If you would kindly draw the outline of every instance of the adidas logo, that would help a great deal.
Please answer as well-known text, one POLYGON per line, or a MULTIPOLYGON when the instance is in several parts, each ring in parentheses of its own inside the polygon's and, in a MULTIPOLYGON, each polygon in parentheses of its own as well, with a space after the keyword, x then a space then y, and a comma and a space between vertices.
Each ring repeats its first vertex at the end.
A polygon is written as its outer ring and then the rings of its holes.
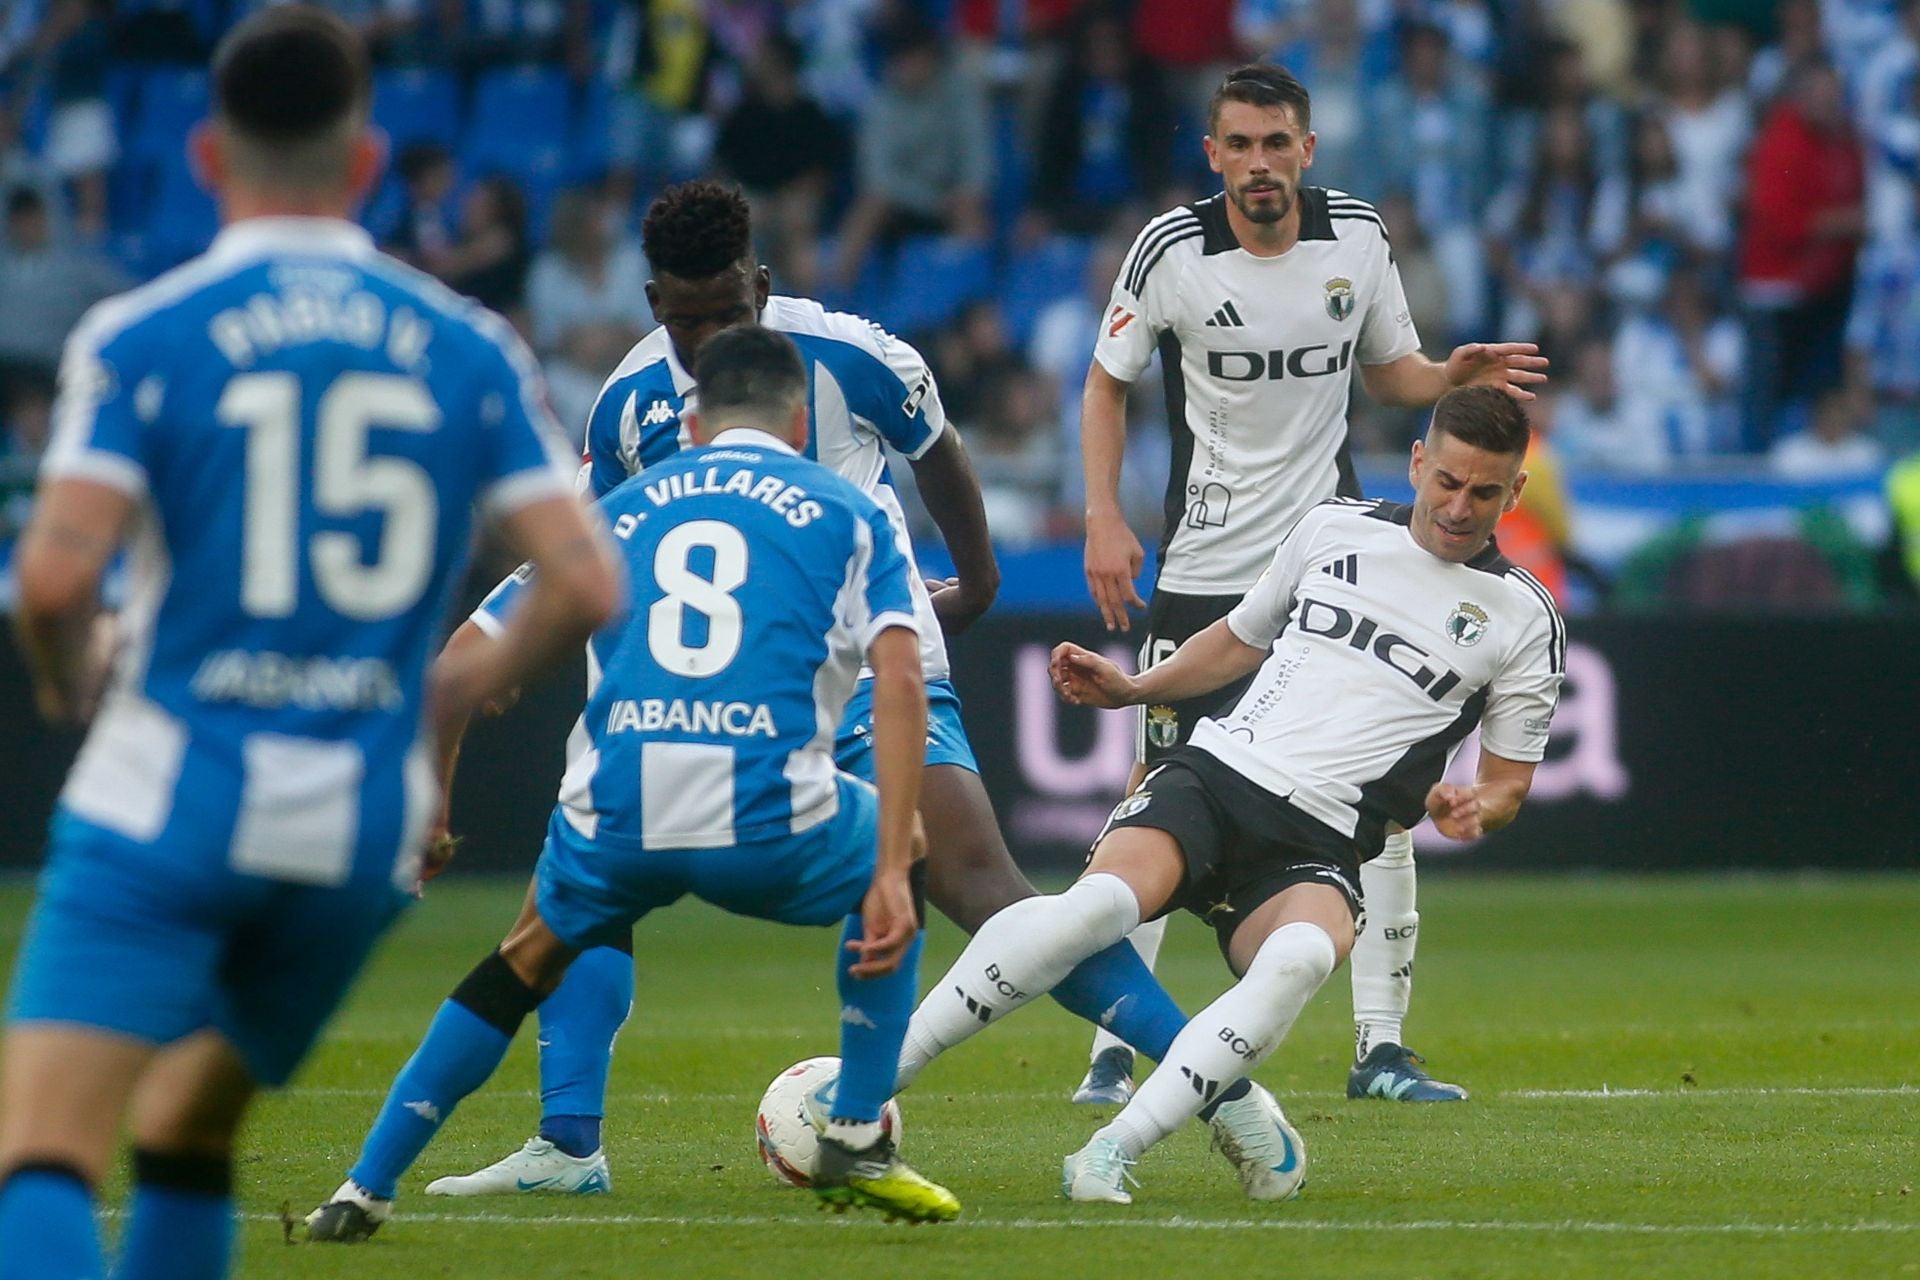
POLYGON ((1357 554, 1351 554, 1322 567, 1322 572, 1329 574, 1339 580, 1352 584, 1357 584, 1357 554))
POLYGON ((1234 306, 1233 301, 1229 300, 1221 305, 1205 323, 1206 327, 1244 327, 1244 323, 1234 306))
POLYGON ((988 1023, 991 1019, 993 1011, 992 1007, 984 1004, 967 995, 964 989, 956 985, 953 989, 963 1000, 969 1012, 978 1018, 983 1024, 988 1023))
POLYGON ((1181 1072, 1203 1103, 1211 1102, 1220 1088, 1220 1082, 1208 1079, 1195 1073, 1189 1068, 1182 1066, 1181 1072))

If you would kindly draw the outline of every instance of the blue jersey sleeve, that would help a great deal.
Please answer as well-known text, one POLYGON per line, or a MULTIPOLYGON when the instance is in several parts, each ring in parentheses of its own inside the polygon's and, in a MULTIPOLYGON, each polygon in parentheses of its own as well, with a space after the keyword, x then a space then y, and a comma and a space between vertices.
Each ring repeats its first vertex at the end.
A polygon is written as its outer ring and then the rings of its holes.
POLYGON ((486 370, 487 381, 479 401, 484 448, 480 481, 482 509, 497 518, 539 500, 573 493, 574 468, 560 428, 548 404, 543 376, 529 349, 500 320, 489 316, 480 325, 490 355, 486 370))
POLYGON ((910 584, 911 564, 900 545, 900 536, 886 515, 877 505, 867 501, 861 517, 870 545, 863 591, 866 625, 861 630, 861 647, 870 646, 879 633, 890 627, 903 626, 918 634, 919 628, 910 584))
POLYGON ((868 325, 868 341, 844 347, 845 357, 831 362, 847 396, 849 411, 872 426, 887 444, 910 459, 919 459, 938 439, 947 426, 943 406, 930 367, 915 348, 875 325, 868 325))
POLYGON ((590 412, 586 438, 587 464, 587 496, 596 499, 609 492, 628 477, 621 451, 621 421, 623 397, 619 393, 620 383, 611 382, 601 390, 590 412))
POLYGON ((74 477, 98 481, 138 498, 148 490, 147 433, 165 397, 165 380, 143 367, 136 338, 115 324, 116 304, 109 302, 95 308, 68 339, 60 368, 58 392, 52 415, 52 435, 40 472, 46 478, 74 477))
POLYGON ((587 439, 589 496, 598 499, 632 476, 678 453, 682 446, 680 428, 687 401, 675 394, 662 365, 652 365, 631 376, 614 376, 603 388, 589 416, 587 439))

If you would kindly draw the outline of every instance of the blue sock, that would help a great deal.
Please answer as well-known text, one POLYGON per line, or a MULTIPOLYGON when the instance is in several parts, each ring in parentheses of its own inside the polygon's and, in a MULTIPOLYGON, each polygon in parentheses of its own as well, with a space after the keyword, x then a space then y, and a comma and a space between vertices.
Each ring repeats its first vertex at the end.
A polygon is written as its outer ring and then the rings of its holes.
POLYGON ((17 1170, 0 1187, 0 1280, 38 1280, 51 1275, 73 1280, 97 1280, 105 1274, 92 1194, 86 1183, 71 1169, 29 1165, 17 1170))
POLYGON ((460 1101, 483 1084, 497 1068, 511 1042, 511 1036, 451 998, 442 1004, 419 1048, 398 1075, 348 1177, 374 1196, 393 1198, 399 1177, 410 1167, 460 1101))
POLYGON ((226 1275, 235 1233, 229 1159, 216 1157, 134 1151, 134 1180, 113 1280, 195 1280, 226 1275))
POLYGON ((863 936, 861 919, 850 915, 843 931, 836 970, 838 991, 841 1001, 841 1071, 831 1112, 833 1118, 862 1122, 876 1121, 892 1092, 906 1029, 916 1003, 918 962, 925 933, 917 934, 895 972, 882 978, 855 978, 849 970, 858 957, 844 945, 863 936))
POLYGON ((1106 1029, 1158 1063, 1163 1060, 1175 1038, 1189 1021, 1155 978, 1131 943, 1124 939, 1078 964, 1050 993, 1057 1002, 1075 1014, 1106 1029))
POLYGON ((541 1134, 568 1155, 583 1157, 598 1149, 614 1040, 631 1009, 635 984, 633 957, 611 946, 588 949, 576 959, 557 989, 539 1006, 542 1109, 541 1134))

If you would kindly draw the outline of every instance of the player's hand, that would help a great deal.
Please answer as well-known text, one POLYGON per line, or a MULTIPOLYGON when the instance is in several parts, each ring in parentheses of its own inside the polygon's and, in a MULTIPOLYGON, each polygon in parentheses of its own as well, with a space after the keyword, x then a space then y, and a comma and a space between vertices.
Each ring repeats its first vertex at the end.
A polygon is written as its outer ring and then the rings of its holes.
POLYGON ((859 957, 849 968, 850 975, 860 979, 883 977, 896 971, 919 928, 906 872, 877 873, 861 904, 862 938, 844 944, 859 957))
POLYGON ((1055 648, 1050 659, 1049 674, 1060 697, 1068 703, 1109 709, 1131 705, 1134 701, 1135 681, 1107 657, 1066 641, 1055 648))
POLYGON ((1483 833, 1480 802, 1476 788, 1441 782, 1431 786, 1426 798, 1426 809, 1438 831, 1449 839, 1464 841, 1478 839, 1483 833))
POLYGON ((928 578, 924 580, 936 616, 944 636, 957 636, 987 611, 992 602, 992 596, 981 599, 978 592, 971 591, 958 577, 928 578))
POLYGON ((1527 388, 1546 382, 1549 359, 1539 354, 1539 347, 1535 343, 1514 342, 1510 343, 1473 343, 1458 347, 1448 357, 1445 366, 1446 379, 1454 387, 1478 385, 1498 386, 1519 401, 1533 400, 1536 395, 1527 388))
POLYGON ((1144 608, 1145 604, 1133 585, 1144 563, 1144 549, 1126 522, 1117 515, 1093 515, 1088 516, 1084 566, 1089 592, 1098 607, 1108 631, 1130 631, 1129 606, 1144 608))

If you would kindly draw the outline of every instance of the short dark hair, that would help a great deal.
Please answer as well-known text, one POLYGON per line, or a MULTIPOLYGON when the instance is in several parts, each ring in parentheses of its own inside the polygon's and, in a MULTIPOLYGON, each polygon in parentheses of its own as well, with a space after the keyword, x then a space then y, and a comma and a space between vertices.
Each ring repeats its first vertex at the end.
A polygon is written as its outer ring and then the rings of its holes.
POLYGON ((1302 83, 1284 68, 1270 64, 1249 64, 1230 70, 1208 103, 1209 133, 1216 129, 1223 104, 1230 101, 1265 107, 1286 106, 1292 108, 1302 130, 1310 127, 1310 95, 1302 83))
POLYGON ((1525 455, 1530 443, 1530 427, 1524 408, 1502 388, 1487 386, 1469 386, 1451 389, 1436 403, 1428 435, 1445 434, 1476 448, 1502 455, 1525 455))
POLYGON ((699 413, 716 424, 733 411, 765 418, 784 416, 806 399, 808 383, 806 370, 795 344, 783 334, 756 324, 722 331, 703 343, 696 358, 694 374, 699 391, 699 413))
POLYGON ((684 279, 703 279, 717 275, 753 255, 749 205, 739 191, 715 182, 700 180, 668 187, 650 206, 642 226, 643 250, 653 271, 684 279))
POLYGON ((212 74, 216 111, 230 128, 245 137, 267 144, 296 145, 322 138, 370 105, 372 84, 369 56, 361 38, 339 17, 315 6, 295 4, 266 9, 240 23, 222 40, 214 55, 212 74))

